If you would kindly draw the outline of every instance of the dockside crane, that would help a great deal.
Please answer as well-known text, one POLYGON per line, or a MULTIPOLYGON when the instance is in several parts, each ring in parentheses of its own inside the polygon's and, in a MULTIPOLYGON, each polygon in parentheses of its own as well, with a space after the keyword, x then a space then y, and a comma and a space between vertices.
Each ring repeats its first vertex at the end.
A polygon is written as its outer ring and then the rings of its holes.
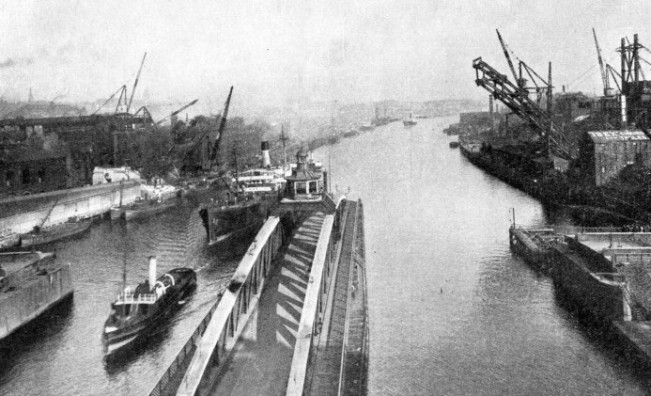
POLYGON ((227 99, 224 106, 224 111, 221 118, 220 125, 218 131, 211 154, 210 158, 211 164, 213 163, 219 167, 220 164, 217 158, 218 153, 220 144, 225 128, 232 95, 233 91, 233 86, 231 86, 227 99))
POLYGON ((542 77, 531 67, 525 62, 513 55, 518 62, 518 73, 516 73, 511 56, 513 52, 508 46, 498 30, 496 29, 497 35, 499 40, 509 67, 512 73, 513 77, 520 94, 525 95, 532 93, 536 93, 536 101, 539 105, 545 96, 549 102, 548 106, 551 111, 551 92, 552 88, 551 83, 551 63, 549 69, 549 76, 547 80, 542 77), (532 81, 533 87, 527 87, 527 81, 532 81), (529 76, 529 80, 524 77, 523 71, 529 76))
POLYGON ((600 66, 600 72, 602 80, 604 92, 604 96, 609 97, 615 96, 614 90, 610 86, 608 74, 608 68, 604 66, 604 64, 602 56, 595 29, 592 28, 593 35, 598 58, 599 68, 600 66))
POLYGON ((577 158, 577 149, 570 145, 563 132, 562 128, 553 121, 551 112, 552 106, 551 62, 549 66, 549 75, 547 80, 544 79, 523 61, 519 60, 519 76, 515 71, 507 46, 498 30, 499 40, 516 83, 511 82, 506 75, 502 74, 479 57, 473 61, 473 67, 476 71, 476 84, 484 88, 496 99, 501 101, 514 113, 530 124, 533 130, 540 136, 545 139, 548 147, 549 153, 567 160, 577 158), (534 87, 528 87, 522 73, 523 69, 533 81, 534 87), (547 100, 547 105, 545 109, 541 106, 541 99, 546 96, 547 100), (538 95, 535 101, 529 97, 530 90, 538 95))
POLYGON ((496 29, 497 35, 502 48, 509 67, 512 73, 514 79, 518 84, 520 87, 520 83, 518 75, 517 75, 507 47, 498 29, 496 29))
MULTIPOLYGON (((224 110, 220 118, 220 123, 215 138, 214 144, 210 148, 209 141, 209 128, 191 142, 177 147, 172 146, 170 153, 175 150, 180 151, 184 153, 181 159, 182 169, 194 168, 191 166, 186 166, 186 162, 190 156, 195 154, 201 146, 201 169, 205 171, 209 171, 215 166, 219 167, 218 154, 221 140, 223 136, 225 128, 233 90, 232 85, 225 103, 224 110)), ((180 112, 184 108, 180 108, 176 113, 180 112)), ((197 101, 195 100, 192 104, 197 101)))
POLYGON ((129 101, 126 108, 126 113, 128 113, 132 103, 134 96, 139 80, 141 73, 145 60, 147 53, 145 52, 142 59, 136 78, 134 82, 134 83, 129 101))
POLYGON ((154 124, 155 127, 163 123, 168 117, 172 119, 178 114, 188 108, 192 106, 198 102, 198 99, 196 99, 185 105, 173 112, 167 117, 165 117, 160 120, 154 124))

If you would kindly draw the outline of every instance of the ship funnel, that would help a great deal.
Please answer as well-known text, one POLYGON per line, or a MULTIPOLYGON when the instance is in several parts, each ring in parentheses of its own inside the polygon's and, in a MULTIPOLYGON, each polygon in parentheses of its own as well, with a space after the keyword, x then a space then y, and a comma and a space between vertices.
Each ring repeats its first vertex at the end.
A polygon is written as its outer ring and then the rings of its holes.
POLYGON ((150 256, 149 259, 149 283, 150 289, 153 289, 156 282, 157 261, 156 256, 150 256))
POLYGON ((262 141, 261 143, 262 157, 262 167, 265 168, 270 168, 271 164, 270 156, 269 151, 269 142, 267 141, 262 141))

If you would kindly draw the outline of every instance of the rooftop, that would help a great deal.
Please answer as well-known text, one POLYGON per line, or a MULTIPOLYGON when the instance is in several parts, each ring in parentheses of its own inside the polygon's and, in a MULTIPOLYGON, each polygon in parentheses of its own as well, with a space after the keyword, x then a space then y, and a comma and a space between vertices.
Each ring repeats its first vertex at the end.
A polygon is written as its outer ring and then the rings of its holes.
POLYGON ((639 130, 610 130, 608 131, 592 131, 588 132, 589 136, 594 143, 606 143, 618 141, 649 141, 649 139, 643 131, 639 130))

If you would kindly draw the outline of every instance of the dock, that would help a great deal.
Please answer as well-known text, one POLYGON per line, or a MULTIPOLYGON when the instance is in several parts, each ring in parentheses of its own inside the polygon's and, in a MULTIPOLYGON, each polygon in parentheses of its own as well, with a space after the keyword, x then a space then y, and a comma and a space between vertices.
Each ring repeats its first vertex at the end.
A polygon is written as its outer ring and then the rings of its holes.
POLYGON ((150 395, 200 395, 229 394, 302 395, 365 394, 368 362, 368 329, 363 222, 363 208, 361 202, 327 198, 324 202, 312 201, 296 216, 296 202, 292 205, 291 215, 270 216, 256 236, 228 285, 190 339, 151 391, 150 395))
POLYGON ((565 289, 577 304, 579 309, 589 312, 594 318, 607 325, 618 338, 621 344, 636 353, 642 360, 651 361, 651 276, 648 271, 651 260, 651 232, 617 232, 617 229, 597 229, 567 230, 562 227, 553 229, 524 229, 512 227, 509 231, 510 237, 510 246, 513 252, 538 269, 549 270, 555 282, 565 289))

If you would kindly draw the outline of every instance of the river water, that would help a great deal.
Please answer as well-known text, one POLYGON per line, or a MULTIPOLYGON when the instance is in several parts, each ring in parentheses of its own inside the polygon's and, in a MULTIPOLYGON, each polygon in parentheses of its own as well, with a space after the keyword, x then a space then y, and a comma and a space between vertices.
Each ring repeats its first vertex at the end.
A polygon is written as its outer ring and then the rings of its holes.
MULTIPOLYGON (((458 117, 423 120, 408 130, 398 122, 318 150, 315 154, 331 172, 332 186, 364 201, 370 328, 369 392, 373 395, 614 395, 643 395, 650 390, 649 371, 627 356, 598 329, 581 322, 557 293, 550 278, 535 271, 509 252, 510 208, 514 208, 518 225, 538 226, 565 221, 563 215, 544 209, 537 201, 476 169, 447 144, 451 139, 440 132, 458 117)), ((195 207, 187 205, 151 219, 129 224, 96 223, 84 239, 55 244, 59 261, 72 264, 75 293, 73 302, 0 344, 0 394, 33 395, 144 395, 151 389, 208 310, 238 264, 236 259, 218 259, 205 250, 206 237, 195 207), (189 266, 199 270, 198 290, 170 321, 153 334, 145 345, 119 361, 105 361, 100 336, 109 305, 121 288, 125 264, 128 284, 135 284, 147 277, 147 256, 157 254, 160 273, 177 266, 189 266)))
POLYGON ((229 280, 238 262, 232 258, 220 259, 210 254, 205 247, 206 234, 195 206, 186 204, 153 218, 130 223, 105 221, 93 225, 89 235, 81 239, 58 243, 51 247, 57 251, 57 261, 71 264, 74 288, 74 299, 32 326, 22 329, 0 344, 0 395, 143 395, 148 394, 215 301, 217 294, 229 280), (157 256, 159 275, 173 268, 183 266, 198 269, 198 286, 196 291, 171 319, 163 324, 148 337, 148 341, 135 350, 116 359, 104 359, 101 338, 103 324, 109 314, 109 306, 123 287, 123 274, 127 274, 127 285, 134 285, 148 277, 148 258, 151 254, 157 256))
POLYGON ((603 331, 581 322, 556 291, 550 278, 533 270, 509 251, 508 234, 511 218, 510 209, 515 208, 517 225, 538 226, 565 221, 563 214, 545 210, 538 201, 486 174, 472 165, 455 149, 448 148, 450 138, 441 130, 458 118, 421 119, 415 127, 406 130, 401 123, 394 123, 319 151, 317 156, 331 172, 333 184, 353 198, 361 198, 364 204, 370 329, 369 391, 373 395, 636 395, 649 393, 651 372, 625 356, 603 331))

